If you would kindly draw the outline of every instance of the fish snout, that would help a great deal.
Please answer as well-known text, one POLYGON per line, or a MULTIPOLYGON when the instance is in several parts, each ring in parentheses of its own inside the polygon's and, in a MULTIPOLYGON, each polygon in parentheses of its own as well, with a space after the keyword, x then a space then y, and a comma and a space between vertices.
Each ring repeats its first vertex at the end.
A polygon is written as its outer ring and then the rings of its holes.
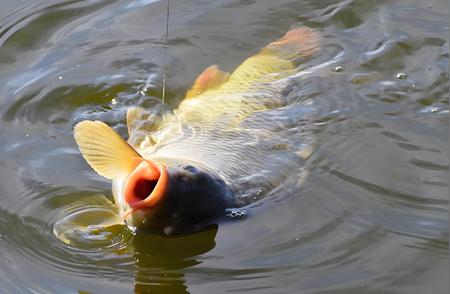
POLYGON ((124 191, 124 201, 133 209, 151 208, 161 201, 165 194, 168 186, 168 175, 166 167, 161 164, 157 164, 144 158, 143 160, 128 176, 125 182, 124 191))

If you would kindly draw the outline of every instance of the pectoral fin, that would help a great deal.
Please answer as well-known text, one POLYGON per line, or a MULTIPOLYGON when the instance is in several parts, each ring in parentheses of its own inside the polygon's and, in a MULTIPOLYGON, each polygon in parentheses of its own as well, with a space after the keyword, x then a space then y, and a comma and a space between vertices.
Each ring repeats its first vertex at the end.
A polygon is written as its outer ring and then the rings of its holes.
POLYGON ((222 84, 228 79, 229 73, 220 70, 217 65, 211 65, 202 72, 197 78, 192 87, 186 94, 186 99, 194 97, 208 90, 215 89, 219 87, 222 84))
POLYGON ((74 137, 83 156, 87 162, 97 173, 106 178, 113 179, 129 174, 141 161, 141 156, 121 137, 111 128, 101 121, 82 121, 75 126, 74 131, 74 137))

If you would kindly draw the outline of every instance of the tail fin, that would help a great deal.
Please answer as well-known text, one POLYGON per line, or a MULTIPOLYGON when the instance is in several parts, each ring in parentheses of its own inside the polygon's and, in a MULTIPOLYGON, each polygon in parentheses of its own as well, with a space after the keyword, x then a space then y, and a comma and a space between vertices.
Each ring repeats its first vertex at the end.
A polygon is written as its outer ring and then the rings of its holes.
POLYGON ((309 28, 301 27, 289 31, 280 39, 269 44, 258 53, 244 61, 233 73, 228 80, 229 82, 233 81, 237 82, 242 81, 250 82, 255 81, 259 81, 263 82, 278 79, 286 75, 292 74, 299 64, 306 61, 314 55, 320 48, 320 34, 309 28))
POLYGON ((267 45, 260 53, 271 54, 285 60, 288 60, 294 63, 298 63, 300 59, 306 59, 311 57, 315 53, 319 50, 319 46, 320 38, 319 34, 315 32, 309 28, 303 27, 288 31, 282 38, 267 45))

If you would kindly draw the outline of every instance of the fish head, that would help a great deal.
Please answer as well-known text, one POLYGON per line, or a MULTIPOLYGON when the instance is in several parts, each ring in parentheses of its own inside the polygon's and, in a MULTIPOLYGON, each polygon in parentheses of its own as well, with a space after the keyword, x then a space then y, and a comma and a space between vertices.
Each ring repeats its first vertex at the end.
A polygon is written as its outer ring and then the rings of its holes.
POLYGON ((170 159, 149 160, 144 158, 129 175, 122 179, 113 182, 113 191, 120 214, 129 228, 134 231, 150 231, 170 235, 187 233, 199 230, 209 225, 224 213, 225 209, 233 206, 233 193, 226 183, 214 172, 198 164, 188 163, 180 163, 170 159))
POLYGON ((118 134, 114 130, 104 123, 99 121, 83 121, 76 125, 74 131, 74 137, 83 156, 91 167, 102 176, 112 180, 114 200, 119 210, 119 214, 129 228, 135 231, 149 231, 161 233, 168 235, 187 233, 199 230, 210 224, 226 211, 225 209, 233 206, 233 192, 219 175, 201 164, 174 159, 164 158, 144 158, 118 134))

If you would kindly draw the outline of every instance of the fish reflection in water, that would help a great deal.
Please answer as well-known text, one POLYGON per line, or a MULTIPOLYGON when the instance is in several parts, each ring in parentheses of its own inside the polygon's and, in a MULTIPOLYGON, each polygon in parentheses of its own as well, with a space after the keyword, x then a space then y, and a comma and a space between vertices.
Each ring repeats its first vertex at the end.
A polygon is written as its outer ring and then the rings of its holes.
POLYGON ((168 293, 187 293, 188 289, 185 283, 184 274, 181 269, 194 266, 201 262, 196 257, 209 251, 215 247, 215 239, 218 227, 217 225, 213 225, 200 232, 180 237, 173 238, 152 234, 140 233, 133 236, 130 243, 135 262, 135 281, 134 285, 136 293, 150 292, 154 291, 158 292, 162 289, 168 293))

